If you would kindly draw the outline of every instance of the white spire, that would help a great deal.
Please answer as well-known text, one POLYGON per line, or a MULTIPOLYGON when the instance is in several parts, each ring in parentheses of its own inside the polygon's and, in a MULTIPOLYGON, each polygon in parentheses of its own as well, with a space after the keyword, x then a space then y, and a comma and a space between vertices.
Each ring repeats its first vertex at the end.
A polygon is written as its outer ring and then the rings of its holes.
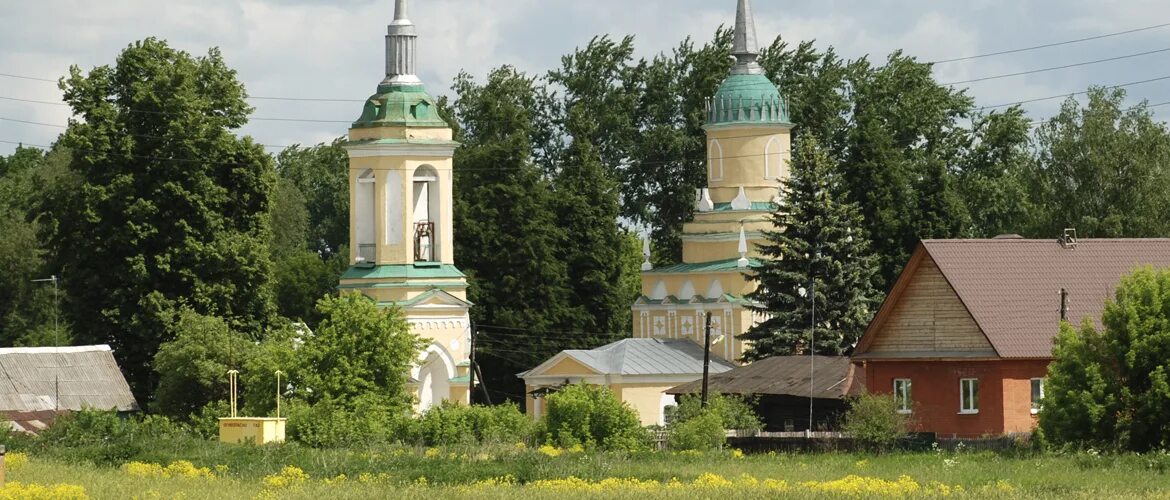
POLYGON ((749 266, 750 262, 747 257, 748 247, 745 230, 742 224, 741 224, 738 250, 741 256, 737 263, 737 267, 742 268, 746 268, 749 266))
POLYGON ((737 9, 735 33, 734 34, 732 55, 736 56, 737 62, 731 74, 763 74, 763 68, 758 64, 757 59, 759 51, 754 20, 751 7, 750 0, 739 0, 737 9))
POLYGON ((644 261, 641 267, 641 271, 649 271, 653 269, 653 265, 650 261, 651 254, 650 241, 650 235, 648 231, 643 237, 643 249, 644 261))
POLYGON ((382 84, 416 84, 421 83, 415 72, 417 34, 414 23, 408 19, 407 0, 395 0, 395 16, 393 21, 388 27, 388 33, 386 37, 386 76, 382 84))

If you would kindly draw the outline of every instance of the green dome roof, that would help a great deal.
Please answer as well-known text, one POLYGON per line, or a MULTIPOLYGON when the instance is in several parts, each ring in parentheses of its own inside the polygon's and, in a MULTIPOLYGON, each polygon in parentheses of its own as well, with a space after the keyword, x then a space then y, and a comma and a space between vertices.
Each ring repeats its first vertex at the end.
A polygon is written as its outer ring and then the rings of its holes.
POLYGON ((788 105, 775 85, 763 74, 732 74, 725 80, 709 103, 707 121, 708 125, 728 124, 761 123, 790 124, 788 105))
POLYGON ((421 127, 448 127, 447 123, 439 116, 435 99, 429 95, 421 84, 380 84, 377 93, 366 101, 360 118, 353 123, 353 128, 385 127, 390 126, 421 127))

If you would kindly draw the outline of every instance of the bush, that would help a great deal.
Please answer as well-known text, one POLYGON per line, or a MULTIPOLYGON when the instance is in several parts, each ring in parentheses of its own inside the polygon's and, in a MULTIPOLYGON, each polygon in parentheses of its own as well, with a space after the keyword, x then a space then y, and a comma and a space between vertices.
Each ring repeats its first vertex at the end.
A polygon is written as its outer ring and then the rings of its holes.
POLYGON ((1143 268, 1122 279, 1115 293, 1115 299, 1107 303, 1101 317, 1102 330, 1098 331, 1087 318, 1078 329, 1067 323, 1062 324, 1054 349, 1054 361, 1050 364, 1039 422, 1043 437, 1053 444, 1074 447, 1116 448, 1141 452, 1170 445, 1170 421, 1165 416, 1170 413, 1170 371, 1165 364, 1170 348, 1170 331, 1165 327, 1170 321, 1170 270, 1143 268))
POLYGON ((560 390, 547 396, 548 411, 545 424, 548 432, 547 441, 552 444, 567 448, 578 445, 592 448, 598 446, 609 449, 622 449, 631 450, 647 448, 651 439, 648 432, 642 428, 636 411, 618 399, 608 388, 580 383, 567 386, 560 390))
POLYGON ((328 398, 312 404, 299 400, 291 400, 287 406, 288 416, 288 438, 312 447, 325 448, 334 448, 350 446, 366 446, 391 442, 405 436, 410 435, 411 417, 389 402, 375 396, 365 396, 354 399, 347 407, 328 398))
POLYGON ((419 418, 416 425, 419 441, 428 446, 464 444, 491 444, 525 442, 532 436, 535 426, 530 417, 526 416, 513 403, 497 406, 468 406, 444 401, 442 405, 430 409, 419 418))
MULTIPOLYGON (((725 395, 717 393, 711 393, 708 399, 708 408, 720 417, 721 425, 724 429, 751 431, 757 431, 763 426, 753 407, 753 403, 740 395, 725 395)), ((669 427, 686 422, 703 414, 700 395, 681 395, 677 406, 671 406, 667 407, 666 419, 669 427)))
POLYGON ((860 443, 876 451, 888 450, 909 431, 909 415, 900 413, 895 398, 891 395, 867 394, 853 400, 850 409, 845 413, 843 430, 860 443))
POLYGON ((670 448, 678 450, 709 450, 722 448, 726 438, 726 433, 720 413, 712 408, 708 408, 697 415, 672 425, 669 430, 668 441, 670 448))
POLYGON ((61 448, 70 449, 70 458, 100 465, 117 466, 131 458, 139 455, 159 441, 188 435, 186 430, 163 416, 151 415, 124 418, 114 411, 83 410, 60 416, 52 426, 42 432, 35 444, 43 449, 61 448))

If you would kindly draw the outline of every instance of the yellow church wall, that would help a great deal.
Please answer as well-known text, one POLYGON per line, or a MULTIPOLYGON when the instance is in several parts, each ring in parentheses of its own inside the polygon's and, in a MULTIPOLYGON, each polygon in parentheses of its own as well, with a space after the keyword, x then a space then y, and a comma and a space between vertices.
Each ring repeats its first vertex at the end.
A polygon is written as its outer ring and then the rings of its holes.
POLYGON ((774 188, 776 179, 783 178, 788 175, 791 144, 790 127, 775 125, 724 127, 707 130, 708 156, 708 184, 713 202, 730 202, 738 192, 738 187, 774 188))
POLYGON ((662 413, 663 392, 681 383, 674 383, 666 384, 658 383, 640 384, 632 383, 614 384, 609 387, 618 396, 621 401, 630 405, 638 413, 642 426, 663 424, 662 413))
POLYGON ((771 213, 755 211, 722 211, 718 212, 696 213, 693 221, 684 223, 684 236, 697 234, 739 232, 741 225, 747 232, 758 232, 772 229, 771 213))
MULTIPOLYGON (((688 240, 686 235, 683 236, 684 247, 683 252, 683 261, 687 263, 698 263, 720 261, 740 258, 738 231, 734 233, 725 233, 724 238, 718 239, 688 240)), ((748 250, 747 257, 751 258, 759 256, 758 245, 764 242, 763 236, 752 237, 748 235, 748 250)))
POLYGON ((350 141, 386 139, 416 139, 439 140, 452 140, 453 136, 452 130, 448 128, 392 127, 365 127, 361 128, 350 128, 348 136, 350 141))
POLYGON ((660 280, 665 287, 667 297, 671 295, 683 300, 689 300, 693 296, 682 296, 684 285, 689 281, 692 285, 695 294, 706 297, 709 293, 714 280, 718 280, 723 292, 739 295, 753 291, 756 286, 745 279, 743 272, 736 270, 723 272, 664 274, 646 273, 642 274, 642 295, 658 299, 662 297, 654 297, 655 291, 660 280))
POLYGON ((556 364, 548 369, 543 371, 542 375, 562 376, 583 377, 597 375, 597 372, 572 358, 566 357, 561 360, 556 364))
POLYGON ((734 304, 718 304, 713 307, 703 307, 699 305, 659 306, 633 306, 633 337, 638 338, 656 338, 689 340, 701 346, 704 340, 705 314, 709 310, 712 314, 712 336, 711 353, 733 362, 741 358, 749 343, 737 337, 754 324, 754 313, 742 305, 734 304), (662 330, 657 329, 655 325, 662 325, 662 330))

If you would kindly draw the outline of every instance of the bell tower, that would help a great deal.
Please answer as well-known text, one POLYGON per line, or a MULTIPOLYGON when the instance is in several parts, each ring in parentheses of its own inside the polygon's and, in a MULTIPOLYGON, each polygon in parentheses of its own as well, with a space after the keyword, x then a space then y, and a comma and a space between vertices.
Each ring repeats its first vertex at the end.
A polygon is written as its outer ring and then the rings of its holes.
POLYGON ((445 400, 467 402, 469 325, 466 276, 454 266, 453 225, 453 154, 456 146, 450 126, 437 114, 436 101, 427 92, 415 69, 417 40, 416 25, 409 19, 407 0, 395 0, 395 15, 385 38, 385 77, 366 101, 360 116, 351 126, 345 148, 349 157, 350 219, 350 269, 340 278, 340 293, 361 293, 377 301, 381 306, 399 306, 417 334, 431 342, 410 374, 417 393, 420 412, 445 400))
POLYGON ((694 218, 683 226, 681 264, 655 269, 650 264, 648 247, 642 275, 643 295, 633 305, 634 337, 688 339, 702 344, 707 312, 711 314, 712 353, 732 361, 741 357, 746 347, 738 336, 763 318, 752 310, 747 296, 756 286, 743 278, 758 261, 757 245, 764 241, 764 231, 774 230, 770 219, 780 192, 780 182, 788 178, 792 128, 786 100, 758 62, 758 44, 750 0, 738 0, 732 54, 737 62, 706 106, 707 185, 696 192, 694 218))

